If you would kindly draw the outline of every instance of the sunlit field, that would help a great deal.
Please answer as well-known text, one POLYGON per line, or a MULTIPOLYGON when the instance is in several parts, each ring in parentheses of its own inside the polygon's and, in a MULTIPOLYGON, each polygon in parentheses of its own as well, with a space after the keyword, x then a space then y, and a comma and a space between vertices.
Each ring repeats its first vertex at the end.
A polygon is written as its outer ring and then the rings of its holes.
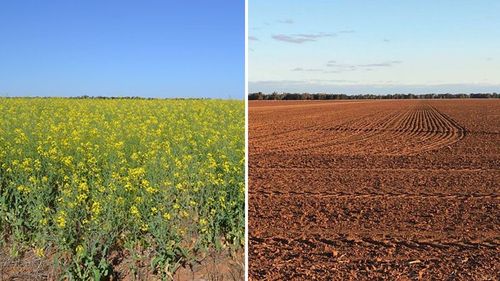
POLYGON ((58 261, 57 267, 63 276, 74 279, 102 278, 112 274, 114 265, 111 256, 124 255, 130 259, 144 261, 158 276, 166 278, 181 264, 208 250, 239 249, 244 243, 244 102, 221 100, 125 100, 12 98, 0 100, 0 229, 3 244, 14 257, 27 252, 58 261))

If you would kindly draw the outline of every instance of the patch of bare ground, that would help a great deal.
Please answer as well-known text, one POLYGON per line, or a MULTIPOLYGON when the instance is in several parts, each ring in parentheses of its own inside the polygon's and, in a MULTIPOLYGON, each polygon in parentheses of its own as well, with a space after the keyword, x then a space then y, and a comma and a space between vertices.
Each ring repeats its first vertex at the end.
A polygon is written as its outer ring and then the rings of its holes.
POLYGON ((61 273, 53 266, 52 256, 48 255, 44 257, 39 257, 32 251, 27 251, 15 257, 9 251, 5 246, 0 251, 0 281, 29 280, 58 280, 57 276, 61 273))
MULTIPOLYGON (((182 280, 207 281, 232 281, 244 279, 244 254, 242 250, 232 253, 228 251, 220 252, 210 252, 190 263, 180 264, 174 274, 167 276, 167 280, 184 281, 182 280)), ((0 281, 29 280, 60 280, 62 273, 61 269, 55 266, 57 261, 49 253, 44 257, 39 257, 35 255, 33 251, 26 251, 17 257, 13 257, 7 248, 3 248, 0 254, 0 281)), ((110 280, 138 281, 143 280, 162 280, 159 276, 152 271, 150 266, 147 262, 134 260, 130 256, 125 253, 114 252, 109 256, 110 261, 113 265, 113 273, 109 279, 110 280)))
POLYGON ((388 101, 338 102, 249 102, 249 276, 253 280, 500 280, 500 113, 500 100, 394 100, 388 101))

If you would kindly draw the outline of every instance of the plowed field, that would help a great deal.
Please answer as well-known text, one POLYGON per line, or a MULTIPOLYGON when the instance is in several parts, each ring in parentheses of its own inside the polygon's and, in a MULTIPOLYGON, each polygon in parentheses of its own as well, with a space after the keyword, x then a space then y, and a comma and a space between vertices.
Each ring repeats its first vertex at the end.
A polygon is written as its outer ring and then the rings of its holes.
POLYGON ((500 280, 500 104, 499 100, 406 100, 402 101, 251 101, 249 109, 249 254, 250 279, 255 280, 333 280, 371 280, 375 279, 412 280, 500 280))

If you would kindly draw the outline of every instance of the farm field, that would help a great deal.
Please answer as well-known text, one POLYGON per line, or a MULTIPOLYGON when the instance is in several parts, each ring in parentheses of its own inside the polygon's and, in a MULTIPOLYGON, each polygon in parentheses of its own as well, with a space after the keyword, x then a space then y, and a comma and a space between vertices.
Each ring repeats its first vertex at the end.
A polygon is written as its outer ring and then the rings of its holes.
POLYGON ((214 253, 218 260, 227 261, 229 255, 241 253, 244 242, 244 148, 244 102, 227 100, 155 100, 123 99, 5 98, 0 100, 0 231, 1 235, 0 280, 52 279, 87 280, 119 279, 134 280, 178 279, 176 273, 180 268, 183 277, 193 274, 184 268, 197 268, 214 253))
POLYGON ((295 101, 250 101, 249 106, 249 275, 251 280, 371 280, 383 278, 393 280, 500 280, 500 126, 500 100, 465 100, 295 101))

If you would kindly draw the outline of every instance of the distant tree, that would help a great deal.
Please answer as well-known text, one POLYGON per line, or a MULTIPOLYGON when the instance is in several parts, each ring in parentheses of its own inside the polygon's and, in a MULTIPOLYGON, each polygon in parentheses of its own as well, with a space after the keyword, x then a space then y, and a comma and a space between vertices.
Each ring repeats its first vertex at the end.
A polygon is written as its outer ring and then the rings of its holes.
MULTIPOLYGON (((403 94, 399 93, 382 95, 366 94, 346 95, 346 94, 310 93, 280 93, 274 92, 270 94, 265 94, 261 92, 256 93, 252 93, 248 95, 248 100, 339 100, 362 99, 453 99, 476 98, 500 98, 500 94, 496 92, 490 93, 473 93, 467 94, 463 93, 451 94, 453 93, 438 94, 434 93, 422 94, 417 95, 412 93, 403 94)), ((91 98, 93 97, 83 96, 81 98, 91 98)), ((137 96, 132 98, 138 98, 137 96)))

